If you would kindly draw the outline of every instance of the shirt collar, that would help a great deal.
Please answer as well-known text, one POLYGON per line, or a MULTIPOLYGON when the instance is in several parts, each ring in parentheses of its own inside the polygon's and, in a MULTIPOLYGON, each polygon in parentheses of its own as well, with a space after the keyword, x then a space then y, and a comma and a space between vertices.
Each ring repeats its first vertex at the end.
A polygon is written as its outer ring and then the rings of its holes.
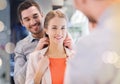
MULTIPOLYGON (((73 56, 74 52, 73 54, 73 50, 67 49, 69 48, 64 47, 66 52, 66 55, 69 57, 73 56)), ((44 56, 48 49, 48 47, 45 48, 39 51, 39 53, 43 56, 44 56)))
POLYGON ((31 33, 30 35, 29 33, 29 41, 32 42, 40 40, 35 38, 34 38, 31 33))

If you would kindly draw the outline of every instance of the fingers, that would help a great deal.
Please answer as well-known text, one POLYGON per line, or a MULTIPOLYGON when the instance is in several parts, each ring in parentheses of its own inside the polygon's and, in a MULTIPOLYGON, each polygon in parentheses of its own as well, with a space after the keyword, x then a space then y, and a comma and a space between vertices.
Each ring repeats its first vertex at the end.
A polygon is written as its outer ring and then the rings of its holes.
POLYGON ((72 49, 73 45, 73 43, 72 39, 68 34, 66 38, 64 41, 64 46, 70 49, 72 49))
POLYGON ((68 39, 64 41, 64 46, 70 49, 72 49, 72 40, 70 39, 68 39))
POLYGON ((39 44, 43 43, 44 42, 48 42, 49 41, 47 37, 43 37, 43 39, 42 37, 38 43, 39 44))
POLYGON ((39 50, 43 49, 45 45, 49 45, 49 39, 46 37, 42 38, 41 38, 38 43, 35 49, 35 50, 39 50))

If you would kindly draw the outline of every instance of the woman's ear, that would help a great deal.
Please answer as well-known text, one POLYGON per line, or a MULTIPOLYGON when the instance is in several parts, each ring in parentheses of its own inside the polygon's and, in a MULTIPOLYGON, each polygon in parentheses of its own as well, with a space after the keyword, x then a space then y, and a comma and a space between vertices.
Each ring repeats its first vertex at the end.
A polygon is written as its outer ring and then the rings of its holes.
POLYGON ((47 37, 48 37, 47 30, 48 29, 44 28, 44 36, 47 37))
POLYGON ((47 28, 44 28, 45 33, 48 35, 48 31, 47 28))

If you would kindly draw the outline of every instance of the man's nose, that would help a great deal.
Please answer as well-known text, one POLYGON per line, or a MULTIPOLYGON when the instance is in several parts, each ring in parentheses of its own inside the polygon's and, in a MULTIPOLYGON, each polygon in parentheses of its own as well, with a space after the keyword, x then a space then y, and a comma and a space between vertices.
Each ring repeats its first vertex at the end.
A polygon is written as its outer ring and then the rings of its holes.
POLYGON ((31 19, 30 23, 31 25, 35 25, 36 24, 36 20, 32 19, 31 19))

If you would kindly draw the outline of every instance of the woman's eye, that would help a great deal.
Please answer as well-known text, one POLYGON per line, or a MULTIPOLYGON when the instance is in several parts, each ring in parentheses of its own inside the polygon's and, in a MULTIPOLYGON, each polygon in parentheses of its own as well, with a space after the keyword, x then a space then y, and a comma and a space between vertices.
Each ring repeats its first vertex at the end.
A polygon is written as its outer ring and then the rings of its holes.
POLYGON ((65 27, 60 28, 63 29, 65 29, 65 27))
POLYGON ((55 27, 51 28, 54 29, 58 29, 55 27))

